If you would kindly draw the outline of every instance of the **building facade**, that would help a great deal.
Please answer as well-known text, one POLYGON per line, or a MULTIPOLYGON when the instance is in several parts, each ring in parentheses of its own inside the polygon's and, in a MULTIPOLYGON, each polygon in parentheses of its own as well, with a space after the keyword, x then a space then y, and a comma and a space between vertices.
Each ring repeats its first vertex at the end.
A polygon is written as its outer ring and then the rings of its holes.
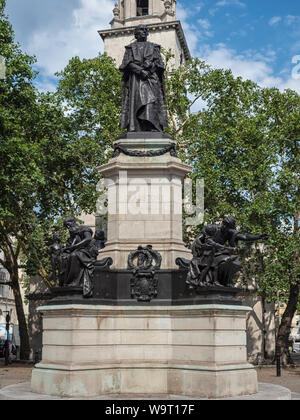
POLYGON ((117 67, 120 67, 126 46, 135 40, 134 35, 134 31, 137 26, 142 24, 147 25, 149 32, 149 41, 156 43, 162 46, 163 50, 172 52, 173 57, 171 61, 171 67, 177 68, 191 58, 189 50, 180 21, 176 19, 176 0, 119 0, 115 5, 113 12, 113 18, 110 24, 112 29, 104 30, 100 30, 99 33, 103 40, 105 53, 115 59, 117 67))

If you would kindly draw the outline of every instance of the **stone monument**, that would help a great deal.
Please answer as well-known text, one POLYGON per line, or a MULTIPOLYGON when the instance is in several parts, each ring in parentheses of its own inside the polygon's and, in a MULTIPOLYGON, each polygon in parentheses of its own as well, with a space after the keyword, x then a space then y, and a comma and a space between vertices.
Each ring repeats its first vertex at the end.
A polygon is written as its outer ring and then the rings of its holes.
POLYGON ((126 47, 124 58, 120 68, 123 74, 123 98, 122 125, 128 132, 116 140, 114 158, 98 169, 108 184, 108 240, 99 252, 89 227, 77 225, 73 218, 66 219, 65 225, 71 236, 64 247, 56 235, 52 253, 52 266, 60 285, 53 292, 53 300, 39 309, 43 314, 43 351, 42 360, 33 371, 31 386, 32 392, 64 397, 92 397, 123 394, 151 396, 173 395, 202 398, 232 397, 257 393, 258 388, 256 371, 247 361, 246 346, 246 315, 252 308, 242 306, 238 299, 239 289, 234 287, 234 276, 241 268, 237 255, 239 242, 266 239, 266 235, 244 235, 236 230, 234 217, 225 218, 222 225, 209 225, 192 244, 192 251, 186 248, 182 239, 182 181, 192 168, 176 157, 176 142, 163 132, 167 119, 164 83, 164 68, 159 45, 147 41, 148 29, 143 24, 135 30, 136 42, 126 47))
POLYGON ((191 254, 182 241, 182 182, 192 168, 180 161, 176 156, 176 145, 173 139, 161 131, 167 124, 167 116, 164 75, 164 67, 159 45, 147 41, 148 31, 145 25, 140 25, 135 29, 136 42, 127 46, 122 64, 120 68, 123 74, 123 90, 122 127, 128 130, 127 134, 116 140, 114 158, 106 165, 98 169, 108 182, 109 211, 108 218, 108 239, 102 256, 112 257, 114 262, 113 268, 126 268, 128 254, 143 242, 145 246, 150 243, 163 257, 162 268, 169 269, 176 268, 175 261, 177 257, 187 257, 191 254), (139 205, 134 206, 138 201, 139 205))

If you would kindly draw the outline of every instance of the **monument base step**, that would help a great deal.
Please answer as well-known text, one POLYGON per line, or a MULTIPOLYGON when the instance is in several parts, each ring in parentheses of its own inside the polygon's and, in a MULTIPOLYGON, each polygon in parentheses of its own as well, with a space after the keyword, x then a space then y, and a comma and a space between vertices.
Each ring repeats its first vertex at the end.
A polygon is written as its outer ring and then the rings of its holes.
POLYGON ((194 398, 224 398, 257 393, 257 372, 247 361, 246 342, 246 316, 251 308, 245 306, 212 304, 183 306, 117 306, 76 304, 58 305, 50 305, 38 308, 43 314, 43 348, 42 361, 33 369, 31 385, 32 392, 62 397, 94 397, 114 394, 179 395, 194 398))
MULTIPOLYGON (((91 398, 74 398, 56 397, 48 395, 44 395, 31 392, 30 383, 23 383, 19 384, 11 385, 4 388, 0 389, 0 400, 14 401, 15 400, 92 400, 105 401, 105 407, 109 407, 112 405, 106 401, 120 401, 122 405, 122 401, 137 401, 137 406, 139 406, 138 400, 143 404, 143 401, 159 400, 161 402, 170 400, 183 401, 195 401, 207 400, 203 398, 193 398, 176 395, 146 395, 138 394, 134 395, 124 394, 99 396, 91 398)), ((233 397, 223 398, 222 400, 255 400, 259 401, 276 400, 288 400, 299 399, 299 394, 292 394, 289 389, 277 385, 262 383, 258 384, 258 393, 251 395, 245 395, 237 397, 233 397)), ((199 415, 196 410, 197 418, 199 415)), ((219 398, 214 400, 221 400, 219 398)))

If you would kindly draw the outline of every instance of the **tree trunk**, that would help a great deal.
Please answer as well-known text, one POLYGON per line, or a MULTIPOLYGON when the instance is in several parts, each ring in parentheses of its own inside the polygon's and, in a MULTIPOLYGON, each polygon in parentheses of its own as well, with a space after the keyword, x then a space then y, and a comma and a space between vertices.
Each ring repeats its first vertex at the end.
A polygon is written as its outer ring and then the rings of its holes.
POLYGON ((280 350, 281 362, 283 366, 290 364, 294 364, 290 354, 289 347, 289 338, 291 329, 292 321, 294 317, 296 312, 299 299, 300 291, 300 283, 298 282, 290 285, 290 289, 289 298, 286 309, 282 317, 281 323, 278 330, 277 340, 276 344, 280 350))
MULTIPOLYGON (((281 323, 279 327, 276 345, 280 351, 281 360, 283 365, 294 364, 290 354, 289 347, 289 338, 291 330, 292 321, 296 313, 298 305, 300 294, 300 279, 298 278, 293 282, 291 277, 291 282, 289 294, 289 298, 287 306, 285 311, 282 317, 281 323)), ((300 214, 299 212, 294 215, 294 233, 297 233, 299 230, 299 218, 300 214)), ((299 256, 296 252, 293 257, 295 264, 299 264, 299 256)))
POLYGON ((16 311, 18 320, 19 327, 20 341, 20 356, 21 360, 28 360, 30 355, 30 348, 28 328, 24 311, 23 302, 20 288, 18 270, 16 267, 11 273, 11 279, 15 302, 16 311))

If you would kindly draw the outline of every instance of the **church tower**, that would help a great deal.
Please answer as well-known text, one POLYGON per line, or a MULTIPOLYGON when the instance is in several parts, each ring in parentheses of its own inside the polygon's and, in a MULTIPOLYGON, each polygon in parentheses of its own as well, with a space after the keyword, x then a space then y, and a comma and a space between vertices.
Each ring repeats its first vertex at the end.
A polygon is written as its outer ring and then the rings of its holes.
POLYGON ((191 59, 190 53, 180 21, 176 20, 176 0, 118 0, 113 10, 114 17, 110 23, 111 29, 98 31, 104 42, 104 51, 110 56, 116 60, 116 65, 120 67, 124 53, 124 47, 134 41, 134 31, 137 26, 141 24, 147 25, 149 32, 149 41, 159 44, 166 50, 171 50, 174 57, 172 64, 174 68, 178 68, 182 64, 191 59))

